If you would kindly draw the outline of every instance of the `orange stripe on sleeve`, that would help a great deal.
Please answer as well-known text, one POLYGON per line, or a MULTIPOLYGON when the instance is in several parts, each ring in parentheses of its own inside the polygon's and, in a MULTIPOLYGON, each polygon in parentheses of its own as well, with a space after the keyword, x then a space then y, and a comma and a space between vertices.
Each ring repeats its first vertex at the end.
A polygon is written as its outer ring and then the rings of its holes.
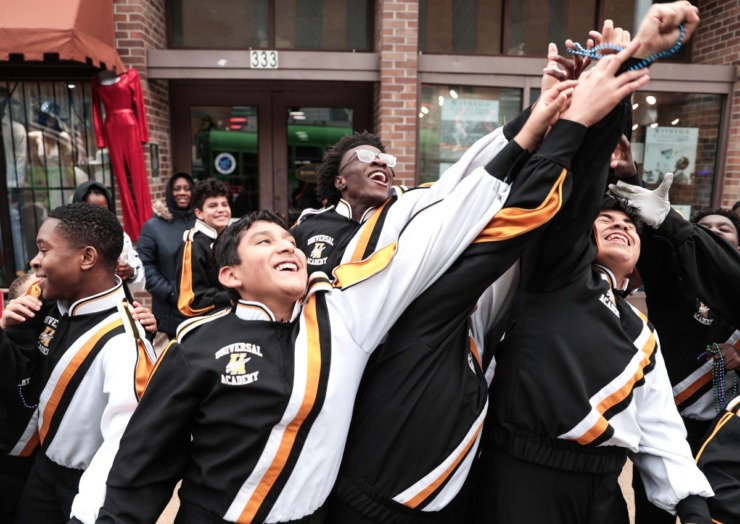
POLYGON ((707 383, 711 381, 712 377, 712 372, 708 371, 680 393, 674 397, 676 405, 678 406, 689 398, 698 390, 707 383))
POLYGON ((556 182, 543 202, 536 209, 510 208, 503 208, 495 215, 486 227, 478 236, 473 243, 503 241, 521 235, 538 227, 550 220, 559 210, 562 205, 562 192, 568 169, 564 168, 556 182))
POLYGON ((317 397, 321 367, 321 353, 315 296, 311 296, 304 309, 307 331, 307 368, 306 387, 301 405, 295 417, 287 426, 284 432, 276 455, 259 484, 255 490, 238 520, 242 524, 250 524, 288 461, 298 432, 303 423, 313 408, 317 397))
POLYGON ((464 448, 451 465, 438 478, 425 489, 410 500, 404 504, 411 508, 415 508, 424 501, 447 479, 457 466, 467 454, 476 440, 481 429, 480 425, 475 433, 468 442, 464 448))
POLYGON ((634 384, 643 378, 645 367, 649 364, 650 356, 654 352, 656 342, 652 332, 641 350, 643 357, 637 370, 629 380, 618 390, 614 392, 599 403, 595 408, 600 416, 597 422, 579 438, 575 439, 580 445, 586 445, 592 442, 602 434, 608 428, 608 423, 603 415, 607 410, 621 402, 629 395, 633 388, 634 384))
POLYGON ((177 306, 179 311, 184 315, 192 317, 206 313, 216 306, 212 305, 199 309, 193 309, 190 307, 195 298, 192 283, 192 240, 187 240, 184 245, 183 252, 182 272, 180 278, 180 289, 177 306))
POLYGON ((23 457, 27 457, 31 455, 39 443, 39 435, 38 431, 34 431, 33 435, 29 440, 26 445, 21 452, 19 456, 23 457))
POLYGON ((481 370, 483 369, 481 359, 480 361, 480 356, 478 351, 477 346, 472 336, 469 336, 470 347, 470 351, 471 351, 481 370))
POLYGON ((51 421, 62 397, 70 381, 84 361, 96 345, 102 338, 113 330, 123 325, 122 320, 120 318, 111 322, 102 328, 78 350, 59 378, 45 407, 43 415, 43 423, 39 431, 40 441, 43 443, 49 430, 51 421))

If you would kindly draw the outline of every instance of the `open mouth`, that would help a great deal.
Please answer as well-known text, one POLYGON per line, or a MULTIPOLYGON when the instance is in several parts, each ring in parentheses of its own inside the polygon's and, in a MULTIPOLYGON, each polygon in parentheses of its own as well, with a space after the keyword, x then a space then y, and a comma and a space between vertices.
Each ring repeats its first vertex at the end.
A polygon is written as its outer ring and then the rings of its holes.
POLYGON ((369 179, 372 181, 384 185, 388 185, 388 174, 382 171, 375 171, 369 174, 369 179))
POLYGON ((298 268, 297 264, 290 262, 285 262, 287 263, 282 263, 277 266, 276 269, 281 272, 297 272, 298 268))
POLYGON ((632 245, 631 244, 629 237, 621 233, 611 233, 605 237, 606 240, 612 242, 618 242, 628 246, 632 245))

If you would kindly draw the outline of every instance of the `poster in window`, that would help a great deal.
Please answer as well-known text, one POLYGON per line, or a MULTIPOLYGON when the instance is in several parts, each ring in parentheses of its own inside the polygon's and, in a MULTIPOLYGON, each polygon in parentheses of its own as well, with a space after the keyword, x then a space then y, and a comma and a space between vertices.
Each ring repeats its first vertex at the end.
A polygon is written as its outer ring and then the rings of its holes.
POLYGON ((454 162, 460 158, 464 152, 479 139, 494 130, 498 126, 499 110, 499 100, 463 99, 447 98, 442 109, 442 119, 440 133, 440 154, 441 160, 454 162))
POLYGON ((645 145, 643 171, 643 180, 648 184, 659 184, 663 179, 666 173, 674 173, 674 179, 673 184, 691 184, 694 175, 697 151, 699 129, 684 127, 656 127, 647 129, 645 145))

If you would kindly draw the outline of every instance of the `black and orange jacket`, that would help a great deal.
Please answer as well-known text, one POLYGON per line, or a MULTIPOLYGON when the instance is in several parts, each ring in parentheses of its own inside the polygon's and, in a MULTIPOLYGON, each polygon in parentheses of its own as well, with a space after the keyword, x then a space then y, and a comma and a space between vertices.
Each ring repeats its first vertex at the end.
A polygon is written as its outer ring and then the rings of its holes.
POLYGON ((231 306, 231 302, 228 294, 218 280, 218 269, 214 260, 212 247, 217 237, 217 232, 201 220, 196 220, 195 226, 184 234, 184 243, 178 255, 177 306, 179 311, 188 318, 205 314, 215 309, 231 306))
MULTIPOLYGON (((676 403, 683 417, 709 422, 716 416, 713 382, 712 362, 703 357, 708 346, 725 342, 736 343, 735 328, 704 301, 708 299, 727 315, 733 315, 737 309, 736 296, 725 293, 714 295, 707 293, 707 283, 716 282, 721 285, 734 278, 740 278, 740 255, 735 261, 713 267, 693 267, 686 261, 699 258, 715 261, 724 250, 731 254, 724 240, 699 226, 690 224, 673 211, 658 230, 648 228, 641 234, 642 246, 638 268, 645 287, 647 305, 651 320, 660 335, 661 344, 676 403), (671 241, 675 236, 674 231, 681 231, 682 240, 671 241)), ((729 401, 732 396, 735 371, 731 369, 725 376, 726 397, 729 401)))
POLYGON ((737 447, 740 440, 740 396, 730 403, 725 410, 717 414, 701 448, 696 458, 698 464, 714 489, 715 494, 708 502, 709 507, 713 522, 720 524, 728 524, 740 522, 740 452, 737 447))
POLYGON ((624 130, 630 127, 630 100, 625 100, 600 122, 590 128, 571 164, 574 188, 572 196, 557 216, 548 224, 539 241, 528 246, 521 260, 521 285, 515 296, 505 338, 495 350, 496 368, 489 394, 491 406, 484 431, 484 446, 497 445, 518 458, 548 467, 586 473, 616 472, 622 468, 628 452, 645 480, 649 499, 664 510, 675 512, 678 502, 692 495, 712 496, 708 483, 693 463, 683 424, 674 404, 670 385, 653 325, 620 296, 618 283, 607 267, 592 265, 598 249, 593 233, 593 223, 599 213, 606 185, 610 156, 624 130))
MULTIPOLYGON (((576 126, 562 125, 556 127, 547 139, 552 155, 527 163, 531 156, 512 140, 486 168, 493 176, 510 181, 512 173, 519 173, 503 208, 450 268, 407 308, 373 356, 364 374, 357 400, 335 493, 358 512, 377 522, 418 522, 420 516, 444 509, 458 493, 468 474, 477 450, 488 403, 487 384, 468 320, 483 292, 495 281, 496 293, 506 293, 513 283, 512 279, 500 278, 516 261, 540 228, 556 214, 571 191, 570 176, 566 162, 553 162, 552 158, 566 157, 576 151, 585 130, 576 126)), ((411 197, 414 189, 402 198, 411 197)))
POLYGON ((12 381, 18 388, 16 402, 33 409, 7 451, 10 456, 27 456, 40 444, 42 452, 58 466, 85 471, 81 477, 79 491, 73 502, 73 514, 83 522, 93 522, 104 498, 107 474, 125 427, 142 394, 156 357, 144 334, 143 328, 133 319, 130 307, 127 303, 120 279, 117 285, 110 290, 72 303, 46 302, 28 326, 21 324, 14 328, 34 331, 36 340, 33 354, 11 342, 11 337, 0 330, 1 353, 4 371, 14 370, 15 378, 3 375, 4 384, 12 381))
MULTIPOLYGON (((456 260, 500 211, 510 186, 482 169, 500 149, 498 141, 493 146, 474 149, 446 179, 410 199, 399 198, 383 227, 402 231, 368 257, 335 267, 333 286, 322 273, 314 273, 306 301, 296 309, 292 322, 280 324, 263 304, 241 301, 233 308, 183 323, 177 340, 160 359, 143 399, 127 430, 108 480, 108 495, 99 522, 132 523, 153 522, 169 500, 175 483, 182 477, 181 510, 195 506, 215 518, 239 523, 292 522, 311 515, 324 505, 337 477, 360 377, 371 354, 408 305, 456 260), (466 168, 477 158, 478 169, 468 172, 466 168)), ((490 136, 483 144, 492 145, 490 136)), ((477 384, 478 370, 472 375, 477 384)))

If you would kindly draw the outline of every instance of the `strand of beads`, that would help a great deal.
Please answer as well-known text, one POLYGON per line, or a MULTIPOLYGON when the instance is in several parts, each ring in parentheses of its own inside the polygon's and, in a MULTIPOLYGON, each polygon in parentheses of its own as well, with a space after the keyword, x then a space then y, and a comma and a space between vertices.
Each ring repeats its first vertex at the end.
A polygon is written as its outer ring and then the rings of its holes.
POLYGON ((23 392, 24 386, 22 385, 18 385, 18 390, 23 406, 29 409, 34 409, 38 407, 38 403, 32 405, 28 403, 23 392))
MULTIPOLYGON (((725 379, 726 371, 724 358, 717 342, 707 346, 706 352, 703 356, 709 355, 712 360, 712 385, 715 410, 718 413, 726 408, 725 389, 725 379)), ((737 397, 737 375, 733 373, 733 391, 732 398, 737 397)))
MULTIPOLYGON (((648 66, 658 59, 662 59, 671 56, 680 50, 684 41, 686 31, 682 23, 679 27, 679 36, 677 41, 671 48, 657 52, 641 60, 629 68, 628 71, 638 70, 648 66)), ((590 49, 585 48, 578 42, 574 43, 575 49, 568 48, 568 53, 590 58, 594 60, 598 60, 611 53, 604 54, 605 50, 619 52, 623 50, 623 47, 615 44, 607 43, 600 44, 590 49)))

